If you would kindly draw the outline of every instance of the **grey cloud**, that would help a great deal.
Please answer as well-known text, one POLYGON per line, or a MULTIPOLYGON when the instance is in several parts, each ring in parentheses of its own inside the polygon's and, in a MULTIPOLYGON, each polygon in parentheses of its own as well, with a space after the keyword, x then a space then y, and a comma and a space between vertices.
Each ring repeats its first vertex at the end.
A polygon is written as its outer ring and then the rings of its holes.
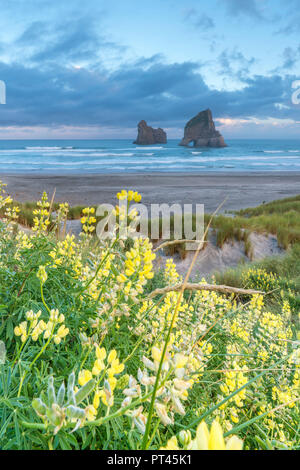
POLYGON ((250 67, 257 61, 253 57, 249 59, 244 56, 238 49, 230 50, 225 50, 219 55, 218 60, 220 67, 220 73, 230 77, 234 77, 242 81, 246 75, 246 78, 249 74, 250 67))
POLYGON ((198 64, 192 62, 168 64, 158 61, 147 67, 135 64, 130 64, 111 73, 103 68, 101 72, 73 69, 62 66, 48 67, 47 71, 36 67, 27 68, 16 64, 9 65, 0 63, 0 75, 7 83, 7 105, 1 109, 0 125, 43 125, 47 126, 62 125, 102 126, 125 127, 133 126, 141 119, 147 119, 154 123, 158 122, 166 127, 182 125, 193 114, 208 107, 213 109, 215 117, 230 117, 245 118, 249 116, 278 118, 283 117, 296 118, 299 113, 298 109, 279 109, 275 103, 290 103, 291 83, 296 77, 283 77, 276 75, 269 77, 258 76, 244 80, 245 88, 237 91, 217 91, 207 86, 199 70, 198 64))
POLYGON ((223 6, 225 5, 227 10, 229 14, 235 16, 244 15, 252 17, 258 19, 263 19, 263 16, 259 8, 257 0, 221 0, 220 2, 223 6))
POLYGON ((214 20, 211 17, 204 13, 199 13, 195 8, 191 8, 187 10, 186 11, 184 15, 184 21, 192 25, 196 28, 202 31, 207 31, 214 28, 215 26, 214 20))
POLYGON ((53 61, 62 63, 66 60, 83 60, 85 61, 98 60, 104 50, 110 50, 117 51, 120 55, 126 48, 108 40, 99 34, 100 26, 99 21, 86 17, 79 18, 70 18, 62 22, 56 23, 50 26, 48 23, 37 21, 32 23, 22 34, 16 41, 15 44, 23 49, 27 52, 27 61, 41 64, 53 61))

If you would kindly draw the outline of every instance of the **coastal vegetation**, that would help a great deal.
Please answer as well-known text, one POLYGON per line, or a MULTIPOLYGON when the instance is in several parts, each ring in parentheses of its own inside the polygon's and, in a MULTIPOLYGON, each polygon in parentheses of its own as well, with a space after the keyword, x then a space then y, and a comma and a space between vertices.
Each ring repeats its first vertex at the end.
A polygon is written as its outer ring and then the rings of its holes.
POLYGON ((300 197, 240 213, 224 227, 225 215, 206 219, 206 230, 223 228, 229 238, 229 226, 246 230, 266 230, 272 226, 284 247, 292 246, 285 257, 269 260, 217 277, 209 284, 203 279, 195 286, 179 275, 173 260, 169 259, 163 272, 154 272, 155 253, 150 239, 121 237, 120 225, 137 216, 130 208, 131 201, 140 201, 140 195, 133 191, 118 193, 117 200, 127 196, 128 206, 125 214, 116 203, 118 222, 113 239, 101 240, 93 236, 97 220, 94 207, 73 209, 73 215, 80 213, 83 231, 78 239, 60 229, 71 212, 67 204, 55 204, 45 193, 37 204, 17 207, 1 185, 0 204, 3 218, 0 226, 0 449, 151 449, 246 450, 298 449, 300 444, 299 409, 299 239, 297 235, 300 197), (28 233, 17 229, 22 216, 32 229, 28 233), (275 219, 284 221, 284 227, 276 227, 275 219))
MULTIPOLYGON (((221 215, 215 215, 209 226, 217 233, 217 244, 221 249, 225 242, 233 240, 243 241, 247 242, 250 232, 254 232, 272 234, 276 236, 281 247, 285 249, 294 244, 300 243, 300 195, 293 197, 279 200, 253 208, 245 209, 234 213, 229 216, 227 214, 221 215)), ((19 208, 16 219, 18 223, 31 229, 34 225, 34 216, 33 212, 36 206, 35 202, 29 202, 21 203, 15 200, 12 204, 19 208)), ((82 216, 84 206, 68 206, 67 220, 79 220, 82 216)), ((205 229, 209 223, 211 218, 211 214, 205 214, 205 229)), ((174 229, 174 218, 171 217, 170 225, 171 231, 171 240, 174 229)), ((59 203, 53 202, 52 207, 52 211, 59 211, 59 203)), ((5 212, 5 208, 0 208, 0 216, 4 216, 5 212)), ((162 219, 160 222, 160 231, 162 231, 162 219)), ((95 213, 98 207, 94 206, 95 213)), ((182 251, 182 247, 177 248, 182 251)), ((100 219, 101 218, 97 218, 97 223, 100 219)), ((194 228, 196 224, 194 221, 194 228)), ((150 235, 151 231, 149 227, 150 235)))

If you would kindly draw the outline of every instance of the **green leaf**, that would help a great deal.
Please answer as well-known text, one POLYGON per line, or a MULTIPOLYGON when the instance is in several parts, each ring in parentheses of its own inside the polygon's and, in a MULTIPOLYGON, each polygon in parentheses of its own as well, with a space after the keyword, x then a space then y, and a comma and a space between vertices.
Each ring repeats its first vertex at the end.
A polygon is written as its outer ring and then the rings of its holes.
POLYGON ((60 387, 57 394, 57 402, 59 406, 63 406, 65 397, 65 386, 64 382, 63 382, 60 387))
POLYGON ((0 365, 3 365, 5 363, 6 357, 6 349, 5 345, 3 341, 0 341, 0 365))
POLYGON ((13 322, 11 318, 9 318, 6 323, 6 338, 7 340, 11 340, 13 338, 14 334, 14 327, 13 322))
POLYGON ((60 445, 62 450, 72 450, 72 446, 69 443, 65 436, 66 435, 60 434, 58 435, 59 443, 60 445))
POLYGON ((75 397, 76 402, 77 406, 79 404, 86 399, 93 390, 95 386, 96 383, 94 379, 92 379, 84 385, 76 394, 75 397))
POLYGON ((54 381, 53 377, 49 377, 48 382, 48 387, 47 391, 48 397, 48 405, 51 407, 53 403, 56 403, 56 398, 54 386, 54 381))
POLYGON ((17 415, 17 413, 14 413, 14 417, 15 433, 17 444, 19 449, 20 447, 21 449, 21 438, 19 425, 17 415))

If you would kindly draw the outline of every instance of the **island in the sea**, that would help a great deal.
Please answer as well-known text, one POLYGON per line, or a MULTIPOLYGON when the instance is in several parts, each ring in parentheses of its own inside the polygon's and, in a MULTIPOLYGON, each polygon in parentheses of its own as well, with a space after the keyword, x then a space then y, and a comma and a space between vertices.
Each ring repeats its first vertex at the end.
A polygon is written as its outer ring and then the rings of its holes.
POLYGON ((210 109, 206 110, 201 112, 193 118, 186 124, 184 132, 184 136, 182 140, 179 145, 184 146, 189 146, 192 142, 195 147, 227 147, 223 137, 220 132, 216 130, 214 122, 212 117, 212 113, 210 109))
POLYGON ((138 135, 136 141, 134 141, 134 144, 139 145, 167 144, 167 136, 166 132, 162 129, 161 128, 155 129, 150 126, 148 126, 145 120, 143 120, 139 122, 138 127, 138 135))

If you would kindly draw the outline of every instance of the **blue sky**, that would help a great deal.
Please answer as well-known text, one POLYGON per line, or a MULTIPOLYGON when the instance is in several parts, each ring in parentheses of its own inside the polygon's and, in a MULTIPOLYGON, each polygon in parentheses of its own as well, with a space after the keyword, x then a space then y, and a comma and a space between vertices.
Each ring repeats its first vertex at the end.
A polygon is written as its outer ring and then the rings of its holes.
POLYGON ((7 88, 7 105, 0 105, 0 138, 131 138, 135 136, 137 122, 143 118, 152 125, 167 128, 169 137, 180 138, 185 122, 199 111, 210 106, 219 128, 227 138, 300 138, 300 106, 292 103, 292 83, 300 78, 300 0, 156 0, 147 3, 140 0, 86 0, 11 0, 1 2, 0 33, 0 79, 5 81, 7 88))

